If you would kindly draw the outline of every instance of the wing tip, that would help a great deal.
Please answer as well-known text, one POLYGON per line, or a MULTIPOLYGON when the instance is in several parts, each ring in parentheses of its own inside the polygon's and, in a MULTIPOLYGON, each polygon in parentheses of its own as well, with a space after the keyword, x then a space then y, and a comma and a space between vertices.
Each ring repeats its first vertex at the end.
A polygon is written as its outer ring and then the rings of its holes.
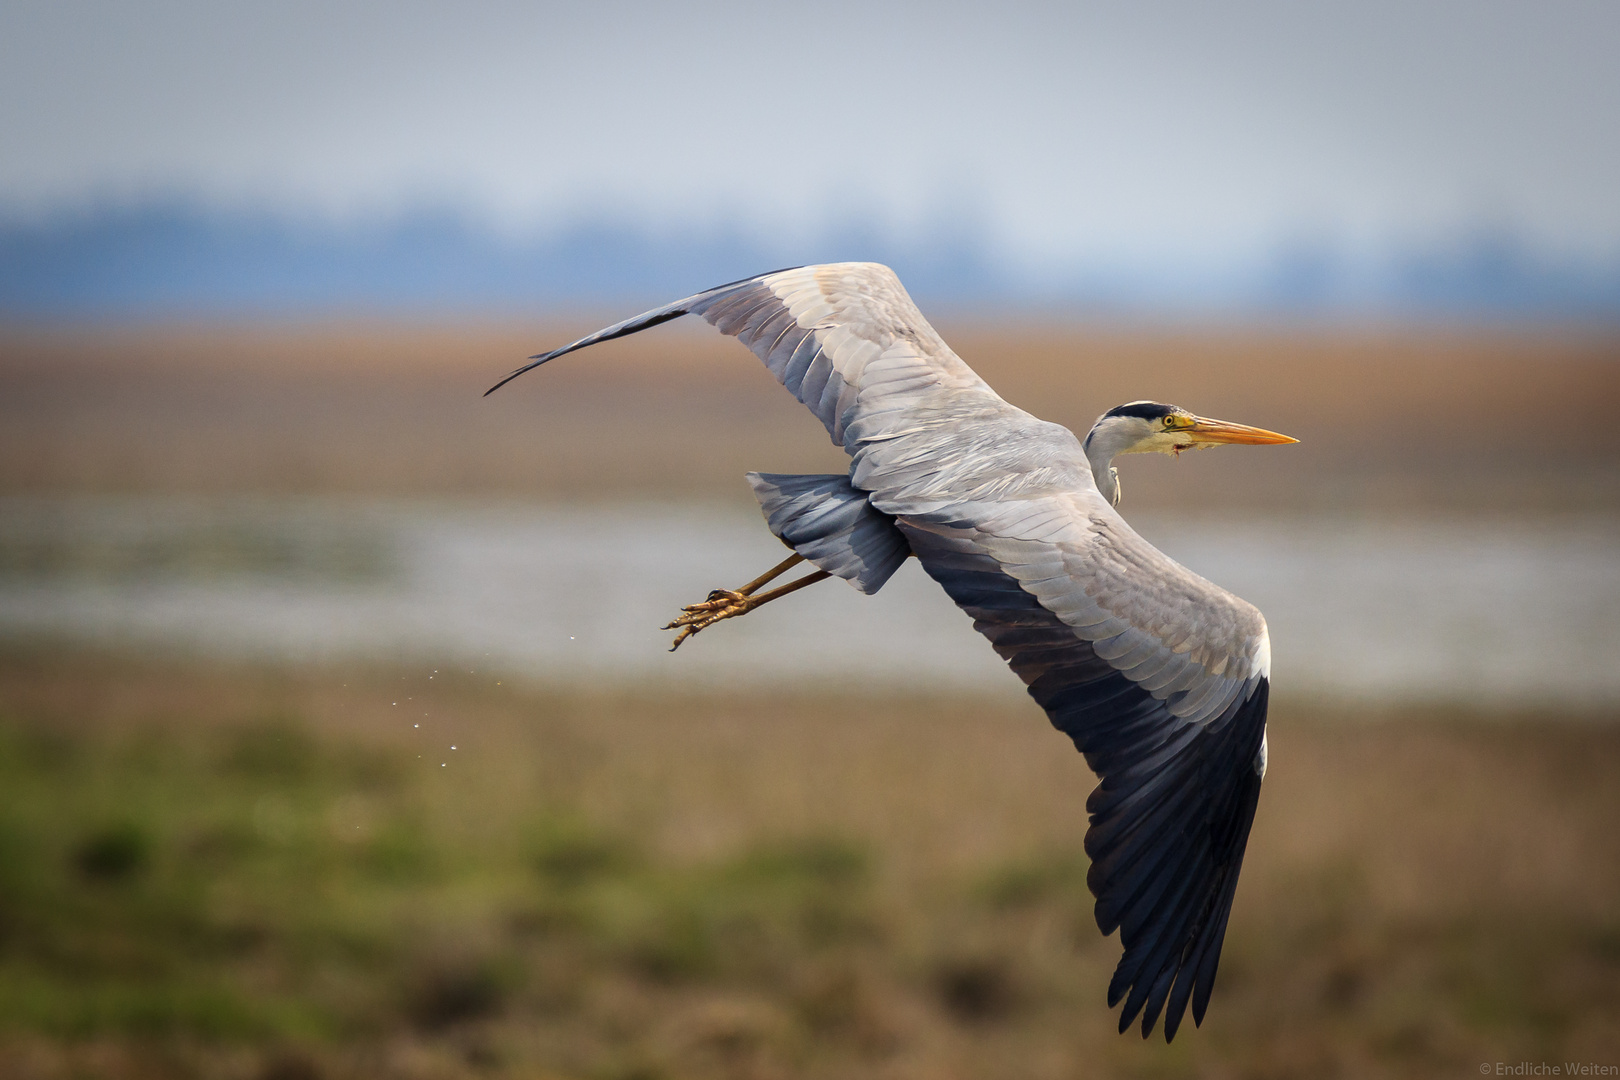
POLYGON ((661 308, 656 308, 581 339, 563 347, 528 357, 531 362, 513 371, 483 393, 483 398, 488 396, 522 374, 564 354, 604 341, 611 340, 657 326, 692 312, 697 302, 741 285, 752 283, 784 272, 805 268, 800 265, 771 271, 713 287, 661 308))
POLYGON ((521 366, 508 374, 484 392, 482 397, 487 397, 521 375, 553 358, 554 353, 542 353, 529 357, 530 363, 521 366))

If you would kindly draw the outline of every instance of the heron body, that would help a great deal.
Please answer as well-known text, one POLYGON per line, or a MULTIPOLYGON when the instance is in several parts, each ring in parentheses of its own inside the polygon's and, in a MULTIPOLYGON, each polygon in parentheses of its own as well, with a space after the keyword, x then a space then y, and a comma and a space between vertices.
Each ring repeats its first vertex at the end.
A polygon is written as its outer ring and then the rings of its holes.
MULTIPOLYGON (((1083 443, 1072 432, 1006 403, 942 341, 886 266, 850 263, 795 268, 720 286, 635 317, 537 357, 501 382, 566 353, 694 313, 745 344, 821 422, 852 459, 848 475, 748 475, 771 530, 797 555, 818 572, 776 594, 826 576, 841 577, 863 592, 877 592, 905 559, 914 555, 1023 681, 1056 727, 1070 737, 1101 781, 1087 800, 1089 880, 1101 932, 1119 931, 1124 951, 1108 990, 1110 1008, 1123 1000, 1121 1032, 1139 1016, 1144 1038, 1163 1014, 1166 1039, 1173 1038, 1189 1004, 1196 1024, 1205 1014, 1265 769, 1270 650, 1265 621, 1257 609, 1166 557, 1131 529, 1115 509, 1120 490, 1112 459, 1122 453, 1182 450, 1226 442, 1291 443, 1286 436, 1194 416, 1171 406, 1139 401, 1105 413, 1083 443)), ((752 595, 765 577, 736 593, 719 593, 688 610, 683 636, 774 594, 752 595)))

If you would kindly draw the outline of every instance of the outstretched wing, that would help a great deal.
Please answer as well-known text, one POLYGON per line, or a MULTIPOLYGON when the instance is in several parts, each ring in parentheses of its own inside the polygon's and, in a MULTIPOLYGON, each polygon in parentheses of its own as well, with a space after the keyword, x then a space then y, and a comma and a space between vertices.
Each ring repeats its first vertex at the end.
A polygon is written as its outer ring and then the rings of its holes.
POLYGON ((789 269, 714 288, 641 315, 539 356, 498 384, 561 355, 692 313, 749 346, 852 456, 851 484, 899 528, 926 569, 968 613, 1102 780, 1087 802, 1091 818, 1086 840, 1098 924, 1105 934, 1119 928, 1125 951, 1109 988, 1110 1007, 1122 999, 1121 1032, 1140 1014, 1145 1037, 1163 1011, 1167 1039, 1173 1037, 1189 1002, 1199 1023, 1206 1009, 1264 770, 1270 656, 1264 621, 1257 610, 1175 563, 1138 536, 1098 494, 1081 446, 1072 433, 1007 404, 943 343, 886 266, 852 263, 789 269))
POLYGON ((783 270, 713 288, 611 326, 558 349, 538 355, 497 383, 488 393, 530 369, 587 346, 632 334, 688 314, 696 314, 749 347, 784 385, 822 421, 836 444, 845 445, 847 424, 858 404, 863 412, 901 412, 935 389, 995 396, 988 386, 940 340, 889 267, 871 263, 842 263, 783 270))
POLYGON ((1259 612, 1169 560, 1113 516, 1075 514, 1074 500, 1059 496, 994 503, 966 503, 896 519, 916 556, 1022 679, 1057 728, 1068 734, 1102 781, 1088 799, 1090 826, 1085 841, 1097 922, 1104 935, 1119 929, 1124 952, 1108 989, 1109 1006, 1125 1001, 1119 1022, 1122 1033, 1140 1013, 1145 1038, 1163 1011, 1166 1040, 1173 1038, 1190 1001, 1195 1022, 1201 1024, 1209 999, 1265 766, 1265 723, 1269 692, 1269 649, 1259 612))

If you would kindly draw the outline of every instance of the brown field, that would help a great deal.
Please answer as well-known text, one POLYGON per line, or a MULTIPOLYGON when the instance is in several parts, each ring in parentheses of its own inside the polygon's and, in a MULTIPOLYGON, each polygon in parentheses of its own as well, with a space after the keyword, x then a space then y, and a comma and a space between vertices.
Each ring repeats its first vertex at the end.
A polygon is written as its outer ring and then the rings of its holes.
MULTIPOLYGON (((668 326, 567 359, 482 400, 478 394, 525 356, 601 323, 581 321, 498 327, 337 325, 0 331, 0 491, 367 493, 586 498, 745 498, 744 471, 843 471, 843 459, 816 424, 743 349, 701 326, 668 326)), ((1128 505, 1261 508, 1306 511, 1614 508, 1620 505, 1620 450, 1603 432, 1620 405, 1620 336, 1571 331, 1174 329, 1024 326, 1004 331, 982 324, 944 328, 960 353, 1012 402, 1081 431, 1111 405, 1145 396, 1295 434, 1300 447, 1132 461, 1124 472, 1128 505)))
MULTIPOLYGON (((11 641, 0 647, 0 1076, 6 1080, 570 1078, 589 1080, 728 1078, 1420 1077, 1481 1075, 1481 1063, 1620 1063, 1620 728, 1615 717, 1359 711, 1283 698, 1273 705, 1270 770, 1208 1020, 1170 1045, 1117 1034, 1103 995, 1119 946, 1097 934, 1083 877, 1085 764, 1014 687, 992 697, 622 687, 579 693, 474 672, 232 667, 11 641)), ((742 471, 842 471, 846 464, 818 426, 737 344, 674 325, 561 362, 482 400, 478 394, 525 355, 601 324, 584 319, 564 325, 0 329, 0 495, 77 493, 316 494, 548 499, 747 499, 742 471)), ((1605 433, 1620 404, 1620 336, 1593 333, 1027 327, 1005 332, 983 325, 943 328, 960 353, 1012 402, 1082 431, 1107 406, 1145 396, 1300 436, 1300 446, 1126 462, 1125 507, 1305 513, 1620 511, 1620 451, 1605 433)))
POLYGON ((1286 700, 1273 708, 1272 762, 1209 1017, 1170 1046, 1118 1033, 1102 998, 1118 945, 1097 935, 1083 881, 1083 799, 1092 782, 1081 760, 1021 696, 986 699, 671 693, 648 688, 569 694, 460 671, 288 671, 12 649, 0 663, 0 1074, 10 1078, 240 1077, 244 1080, 477 1077, 684 1078, 1434 1077, 1478 1075, 1481 1062, 1620 1062, 1620 726, 1592 719, 1393 713, 1369 718, 1286 700))

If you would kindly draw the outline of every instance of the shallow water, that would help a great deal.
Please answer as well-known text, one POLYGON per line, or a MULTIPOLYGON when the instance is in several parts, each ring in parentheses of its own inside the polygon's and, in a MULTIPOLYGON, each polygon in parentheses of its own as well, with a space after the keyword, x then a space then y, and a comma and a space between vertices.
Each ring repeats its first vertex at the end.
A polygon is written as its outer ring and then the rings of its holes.
MULTIPOLYGON (((14 640, 40 637, 313 662, 358 657, 491 669, 547 680, 666 679, 706 683, 821 682, 1017 690, 1017 683, 967 621, 913 562, 874 598, 832 581, 709 630, 670 655, 662 622, 713 587, 734 587, 781 559, 783 550, 748 508, 635 505, 600 507, 404 502, 15 498, 0 501, 0 633, 14 640)), ((1620 704, 1620 521, 1604 516, 1553 520, 1183 520, 1139 515, 1132 523, 1175 558, 1261 607, 1271 627, 1277 692, 1375 701, 1602 707, 1620 704)))

